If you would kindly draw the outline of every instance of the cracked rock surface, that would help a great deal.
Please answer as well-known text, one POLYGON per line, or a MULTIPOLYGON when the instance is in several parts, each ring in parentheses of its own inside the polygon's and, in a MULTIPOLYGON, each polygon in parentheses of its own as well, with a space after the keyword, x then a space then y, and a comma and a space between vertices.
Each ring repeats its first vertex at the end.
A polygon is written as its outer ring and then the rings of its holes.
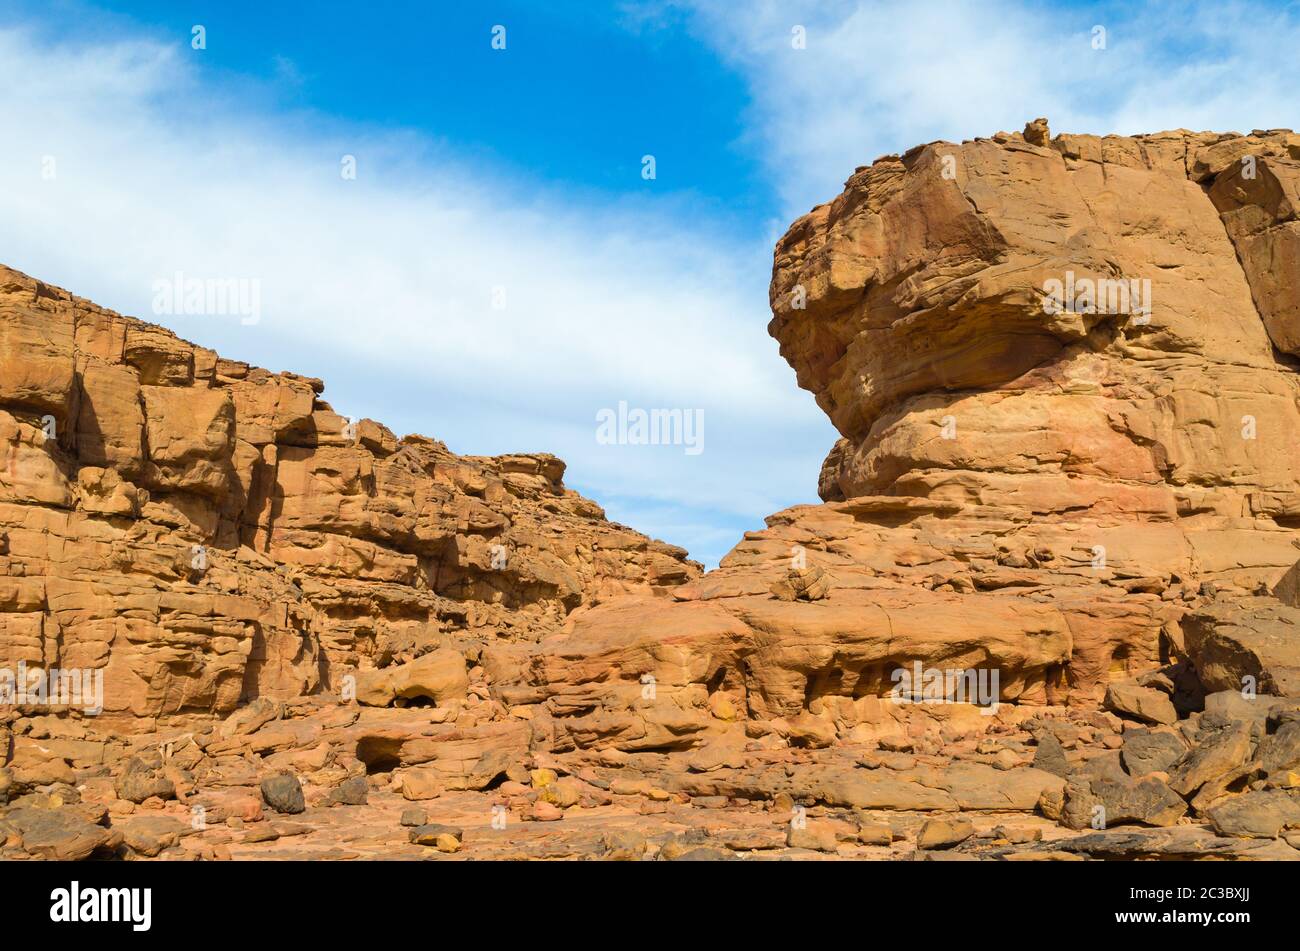
POLYGON ((598 505, 563 486, 564 463, 548 454, 460 457, 438 441, 339 416, 323 399, 322 381, 236 362, 7 268, 0 277, 0 671, 61 669, 102 674, 102 710, 42 697, 0 706, 0 856, 11 858, 411 858, 1092 860, 1300 858, 1300 229, 1300 137, 1288 131, 1056 137, 1040 119, 1020 133, 923 145, 856 170, 839 196, 797 220, 775 248, 769 333, 840 433, 817 478, 822 503, 778 511, 706 574, 679 549, 607 520, 598 505))

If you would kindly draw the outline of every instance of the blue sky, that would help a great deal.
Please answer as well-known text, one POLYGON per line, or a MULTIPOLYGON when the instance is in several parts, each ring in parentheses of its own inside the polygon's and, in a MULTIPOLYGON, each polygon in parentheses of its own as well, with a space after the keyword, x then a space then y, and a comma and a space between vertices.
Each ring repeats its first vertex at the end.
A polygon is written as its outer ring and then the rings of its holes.
POLYGON ((162 39, 189 36, 193 24, 205 24, 209 40, 201 65, 227 88, 253 78, 265 84, 261 105, 279 109, 311 109, 340 120, 411 129, 455 145, 462 155, 495 165, 501 172, 577 189, 631 196, 646 192, 640 176, 640 155, 652 150, 661 163, 660 189, 691 193, 712 204, 710 213, 771 211, 770 192, 763 187, 754 155, 737 145, 747 93, 744 80, 680 27, 684 14, 649 23, 625 4, 594 2, 543 3, 399 2, 364 4, 327 0, 312 4, 128 2, 67 6, 68 11, 92 11, 80 32, 145 31, 162 39), (498 23, 507 27, 505 52, 490 48, 490 29, 498 23))
POLYGON ((1056 131, 1130 133, 1180 127, 1232 130, 1296 125, 1298 14, 1290 3, 1087 4, 1028 2, 875 2, 415 3, 0 3, 0 261, 255 364, 323 377, 335 409, 442 439, 458 452, 552 451, 569 462, 568 484, 603 503, 611 517, 683 546, 710 565, 773 510, 814 499, 817 468, 836 435, 765 335, 772 243, 799 213, 834 196, 855 166, 924 141, 988 135, 1046 114, 1056 131), (261 321, 151 313, 152 282, 179 270, 191 276, 257 279, 264 297, 261 321), (599 445, 595 414, 618 404, 703 411, 704 452, 691 456, 679 446, 599 445), (206 27, 206 50, 191 49, 192 25, 206 27), (342 156, 356 156, 356 180, 340 177, 342 156), (491 49, 491 28, 506 26, 506 50, 491 49), (655 180, 641 177, 643 155, 655 156, 655 180), (806 31, 806 49, 790 44, 794 26, 806 31), (52 156, 58 175, 40 175, 52 156))

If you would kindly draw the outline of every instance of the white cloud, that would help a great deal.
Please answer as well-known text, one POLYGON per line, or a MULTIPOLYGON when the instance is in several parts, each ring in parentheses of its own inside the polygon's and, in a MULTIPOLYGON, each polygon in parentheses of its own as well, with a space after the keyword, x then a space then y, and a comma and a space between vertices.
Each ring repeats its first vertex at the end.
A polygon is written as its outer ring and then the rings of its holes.
MULTIPOLYGON (((1300 34, 1293 15, 1256 5, 1196 4, 1179 8, 1051 5, 1003 0, 952 3, 700 0, 634 5, 626 19, 633 30, 686 27, 747 78, 752 95, 744 147, 762 156, 785 213, 751 241, 710 225, 696 208, 653 191, 641 202, 553 190, 485 168, 440 143, 398 130, 345 125, 314 114, 272 113, 273 92, 238 83, 241 99, 225 98, 185 44, 164 46, 146 39, 57 46, 22 28, 0 31, 0 129, 0 260, 125 312, 149 317, 151 282, 179 270, 193 276, 261 278, 264 318, 255 328, 215 318, 158 318, 178 332, 234 358, 323 377, 336 409, 444 439, 460 452, 552 451, 569 461, 569 482, 605 504, 611 516, 714 560, 764 515, 794 501, 814 501, 817 467, 835 435, 765 334, 771 244, 792 217, 835 195, 854 167, 924 141, 984 136, 1046 114, 1056 131, 1129 133, 1179 127, 1245 130, 1291 122, 1300 94, 1291 64, 1300 34), (635 405, 704 409, 707 450, 698 457, 670 448, 598 446, 594 413, 622 399, 635 405), (340 179, 342 155, 358 157, 357 181, 340 179), (807 27, 807 50, 789 46, 794 24, 807 27), (1106 25, 1107 49, 1092 50, 1090 30, 1106 25), (57 179, 41 180, 41 159, 57 161, 57 179), (506 309, 490 306, 496 286, 505 288, 506 309)), ((278 82, 297 82, 297 64, 281 63, 278 82)))
POLYGON ((1047 115, 1055 132, 1134 134, 1182 127, 1229 132, 1293 123, 1300 100, 1294 57, 1300 29, 1296 13, 1257 3, 1130 4, 1085 6, 992 0, 848 2, 841 0, 796 3, 761 0, 741 9, 729 0, 687 0, 692 32, 746 75, 753 93, 751 133, 791 216, 834 197, 856 166, 937 138, 955 141, 1021 129, 1029 119, 1047 115), (792 49, 791 27, 806 27, 806 49, 792 49), (1105 49, 1093 49, 1093 27, 1105 27, 1105 49))
POLYGON ((23 30, 0 33, 0 123, 9 139, 0 157, 0 260, 116 309, 155 320, 230 357, 323 377, 335 409, 443 439, 459 452, 552 451, 569 462, 569 481, 603 502, 612 516, 714 560, 776 507, 814 498, 817 467, 834 434, 765 336, 768 246, 761 238, 741 244, 666 199, 617 202, 546 190, 466 165, 444 146, 408 133, 344 126, 312 115, 266 116, 215 95, 186 46, 167 47, 141 38, 109 45, 49 46, 23 30), (688 456, 681 447, 601 446, 595 442, 596 412, 623 399, 635 406, 703 409, 706 451, 688 456), (152 283, 179 271, 188 277, 258 279, 262 294, 260 323, 247 327, 234 317, 153 316, 152 283), (341 158, 357 157, 356 181, 341 177, 341 158), (44 156, 54 157, 56 177, 41 179, 44 156), (504 292, 505 308, 492 306, 496 288, 504 292))

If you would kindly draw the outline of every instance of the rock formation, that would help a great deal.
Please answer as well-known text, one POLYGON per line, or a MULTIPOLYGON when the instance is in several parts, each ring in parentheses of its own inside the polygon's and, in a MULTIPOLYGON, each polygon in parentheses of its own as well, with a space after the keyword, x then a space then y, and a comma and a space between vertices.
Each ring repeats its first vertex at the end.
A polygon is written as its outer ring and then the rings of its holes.
POLYGON ((342 418, 321 400, 321 381, 239 364, 14 272, 0 270, 0 666, 103 672, 103 712, 68 703, 10 704, 0 736, 3 849, 33 857, 365 855, 728 858, 739 854, 1031 858, 1300 858, 1300 145, 1291 131, 1054 137, 1040 119, 1020 133, 924 146, 856 170, 839 197, 797 220, 775 249, 770 334, 840 433, 819 474, 820 503, 775 513, 706 575, 678 549, 606 521, 597 505, 562 487, 563 464, 552 456, 459 457, 436 441, 342 418), (576 812, 597 821, 570 835, 532 831, 576 812))
MULTIPOLYGON (((620 592, 660 590, 700 574, 684 552, 607 521, 598 505, 563 487, 564 463, 550 455, 460 457, 436 441, 415 435, 399 440, 378 422, 345 420, 321 399, 322 381, 225 360, 154 325, 126 318, 10 270, 0 268, 0 441, 5 456, 0 471, 0 656, 11 666, 103 669, 107 686, 101 722, 128 731, 162 720, 227 714, 253 698, 285 699, 340 689, 343 677, 398 665, 454 644, 462 663, 489 642, 540 640, 577 607, 620 592)), ((408 701, 423 694, 413 680, 400 691, 408 701)))

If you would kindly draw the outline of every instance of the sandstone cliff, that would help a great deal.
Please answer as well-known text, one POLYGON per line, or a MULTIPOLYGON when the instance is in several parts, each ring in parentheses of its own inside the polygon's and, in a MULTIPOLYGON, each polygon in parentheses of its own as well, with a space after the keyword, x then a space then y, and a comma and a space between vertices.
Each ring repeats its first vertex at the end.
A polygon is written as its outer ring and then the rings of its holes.
POLYGON ((1096 704, 1110 684, 1184 655, 1182 618, 1210 595, 1269 591, 1300 558, 1300 375, 1297 371, 1300 137, 1284 131, 1237 136, 1178 131, 1137 137, 1050 136, 1043 121, 1021 132, 963 143, 932 143, 856 170, 839 197, 795 222, 775 250, 770 331, 799 377, 843 434, 820 473, 822 504, 778 512, 723 559, 719 570, 672 591, 673 602, 638 609, 614 602, 580 618, 570 646, 544 647, 536 678, 561 698, 613 663, 652 668, 661 685, 696 690, 786 732, 789 718, 813 717, 818 729, 844 732, 876 722, 875 698, 888 692, 892 672, 915 661, 951 668, 997 668, 1004 702, 1096 704), (1103 288, 1101 298, 1049 302, 1053 280, 1068 288, 1103 288), (798 595, 783 579, 816 573, 816 598, 798 595))
POLYGON ((396 437, 379 423, 344 419, 322 400, 323 382, 289 373, 273 374, 187 343, 162 328, 119 315, 9 269, 0 268, 0 649, 5 666, 104 669, 105 722, 126 730, 151 727, 153 718, 224 714, 257 697, 280 699, 340 690, 342 676, 360 674, 362 691, 379 689, 365 675, 449 647, 473 658, 486 642, 538 639, 559 628, 569 611, 615 593, 673 586, 700 574, 684 552, 606 520, 600 506, 563 487, 564 462, 545 454, 462 458, 431 438, 396 437))
MULTIPOLYGON (((1300 137, 1286 131, 1220 135, 1177 131, 1133 138, 1060 135, 1052 140, 1042 120, 1018 133, 960 144, 933 143, 856 170, 840 197, 796 222, 777 248, 771 294, 775 316, 770 327, 787 359, 843 435, 824 465, 820 489, 825 500, 879 496, 944 507, 887 529, 862 516, 850 534, 876 551, 879 537, 927 545, 910 576, 938 590, 1049 606, 1070 632, 1069 656, 1045 672, 1048 693, 1096 695, 1106 680, 1178 652, 1180 613, 1202 588, 1248 592, 1272 587, 1296 560, 1300 531, 1300 230, 1300 137), (1071 308, 1045 300, 1054 283, 1100 290, 1071 308)), ((862 576, 861 558, 843 559, 844 542, 826 547, 827 561, 848 576, 862 576)))
POLYGON ((599 507, 562 487, 563 464, 548 455, 460 458, 439 443, 335 415, 316 380, 252 369, 11 271, 0 271, 0 663, 104 670, 104 713, 20 703, 0 719, 0 855, 71 858, 470 855, 477 857, 728 858, 744 855, 928 856, 943 848, 989 859, 1202 857, 1300 860, 1300 220, 1300 138, 1289 132, 1052 138, 1042 119, 1015 134, 923 146, 856 170, 839 197, 796 221, 775 251, 770 333, 841 434, 820 471, 821 503, 774 513, 706 575, 679 550, 605 521, 599 507), (899 673, 918 669, 988 674, 989 695, 896 695, 899 673), (532 823, 587 818, 542 835, 532 823))

